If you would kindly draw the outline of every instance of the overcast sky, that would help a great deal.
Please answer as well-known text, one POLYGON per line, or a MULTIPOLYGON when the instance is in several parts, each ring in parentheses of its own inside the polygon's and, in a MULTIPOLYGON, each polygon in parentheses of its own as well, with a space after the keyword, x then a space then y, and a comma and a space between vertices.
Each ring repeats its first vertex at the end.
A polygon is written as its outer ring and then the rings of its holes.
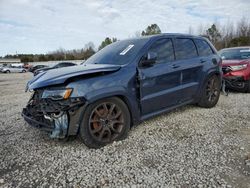
POLYGON ((198 28, 200 24, 207 25, 216 21, 222 24, 229 21, 236 22, 243 16, 250 19, 250 0, 157 0, 86 0, 4 0, 0 0, 0 57, 7 54, 24 53, 46 53, 60 48, 69 49, 76 49, 83 48, 86 43, 92 40, 97 47, 106 36, 122 39, 135 36, 136 31, 142 31, 149 25, 153 23, 157 23, 163 32, 174 32, 187 33, 189 27, 198 28))

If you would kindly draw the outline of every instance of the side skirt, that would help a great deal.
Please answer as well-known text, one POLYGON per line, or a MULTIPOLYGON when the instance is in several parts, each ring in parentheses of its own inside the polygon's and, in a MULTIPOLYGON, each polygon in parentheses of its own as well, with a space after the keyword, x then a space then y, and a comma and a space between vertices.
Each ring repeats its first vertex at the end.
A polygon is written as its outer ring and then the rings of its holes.
POLYGON ((148 114, 142 116, 140 120, 143 121, 148 119, 154 116, 161 115, 159 114, 165 113, 177 108, 188 104, 191 104, 195 101, 193 100, 189 100, 187 101, 182 103, 171 107, 165 108, 161 110, 148 114))

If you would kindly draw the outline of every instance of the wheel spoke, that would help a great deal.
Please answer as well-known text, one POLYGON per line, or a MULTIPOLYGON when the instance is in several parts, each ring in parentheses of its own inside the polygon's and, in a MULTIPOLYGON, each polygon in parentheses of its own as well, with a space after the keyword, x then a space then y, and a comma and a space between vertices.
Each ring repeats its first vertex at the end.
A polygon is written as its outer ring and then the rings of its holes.
POLYGON ((111 141, 112 135, 111 130, 108 128, 106 128, 106 133, 109 133, 107 135, 108 141, 111 141))
POLYGON ((212 93, 210 92, 208 95, 208 101, 211 101, 212 97, 212 93))
POLYGON ((96 108, 94 112, 98 117, 103 117, 101 113, 100 115, 100 113, 96 108))
POLYGON ((89 123, 100 123, 100 120, 98 119, 93 119, 89 121, 91 122, 89 123))
POLYGON ((92 131, 93 135, 94 134, 101 131, 103 127, 104 126, 99 125, 98 128, 95 129, 95 127, 92 131))
POLYGON ((103 115, 104 117, 108 115, 109 109, 108 111, 107 104, 105 103, 103 103, 103 107, 104 111, 103 115))
POLYGON ((119 131, 118 130, 114 128, 114 125, 117 123, 123 124, 123 121, 114 121, 109 125, 111 126, 109 126, 111 130, 115 133, 119 133, 119 131))
POLYGON ((118 111, 112 118, 112 120, 114 120, 118 118, 122 113, 122 111, 118 111))
POLYGON ((124 122, 120 120, 116 120, 112 121, 112 123, 113 125, 119 123, 120 123, 120 124, 124 122))
POLYGON ((103 128, 98 137, 99 140, 102 140, 103 136, 105 132, 105 128, 104 130, 103 128))
POLYGON ((112 116, 113 110, 114 110, 116 105, 114 104, 112 104, 109 110, 109 113, 107 113, 111 116, 112 116))

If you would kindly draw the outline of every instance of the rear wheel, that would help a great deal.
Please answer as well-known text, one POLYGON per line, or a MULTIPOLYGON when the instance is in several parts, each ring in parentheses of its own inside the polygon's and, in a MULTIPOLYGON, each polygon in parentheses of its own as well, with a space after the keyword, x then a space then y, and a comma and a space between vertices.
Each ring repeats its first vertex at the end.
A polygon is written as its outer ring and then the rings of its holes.
POLYGON ((22 70, 22 73, 25 73, 26 71, 27 70, 22 70))
POLYGON ((9 69, 8 71, 7 69, 6 73, 10 73, 9 69))
POLYGON ((246 90, 244 90, 248 93, 250 93, 250 80, 249 80, 247 81, 246 82, 246 87, 245 85, 246 90))
POLYGON ((217 103, 219 99, 220 93, 221 83, 219 77, 216 75, 211 75, 213 76, 209 77, 204 86, 202 92, 202 96, 199 102, 198 101, 198 105, 202 107, 209 108, 214 107, 217 103))
POLYGON ((115 98, 109 98, 101 100, 89 105, 86 110, 80 128, 80 136, 83 141, 88 147, 95 148, 99 148, 108 144, 116 140, 120 140, 126 138, 130 127, 130 114, 128 109, 126 105, 123 101, 118 98, 114 97, 115 98))

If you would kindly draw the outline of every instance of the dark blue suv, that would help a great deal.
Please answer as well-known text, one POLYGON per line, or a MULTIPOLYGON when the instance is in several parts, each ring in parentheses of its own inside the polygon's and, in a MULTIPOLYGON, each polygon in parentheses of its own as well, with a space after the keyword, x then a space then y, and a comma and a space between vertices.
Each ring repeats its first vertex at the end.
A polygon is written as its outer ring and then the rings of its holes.
POLYGON ((204 107, 209 108, 215 106, 219 98, 221 83, 221 59, 217 54, 216 50, 211 43, 202 37, 178 34, 162 34, 146 37, 124 40, 116 42, 106 47, 91 57, 82 65, 52 70, 45 72, 39 74, 27 83, 27 90, 34 92, 22 114, 25 120, 31 125, 49 131, 52 138, 66 138, 71 135, 75 135, 79 134, 85 144, 90 147, 96 148, 101 147, 115 140, 122 139, 126 137, 131 126, 152 116, 168 111, 177 107, 192 103, 204 107))

